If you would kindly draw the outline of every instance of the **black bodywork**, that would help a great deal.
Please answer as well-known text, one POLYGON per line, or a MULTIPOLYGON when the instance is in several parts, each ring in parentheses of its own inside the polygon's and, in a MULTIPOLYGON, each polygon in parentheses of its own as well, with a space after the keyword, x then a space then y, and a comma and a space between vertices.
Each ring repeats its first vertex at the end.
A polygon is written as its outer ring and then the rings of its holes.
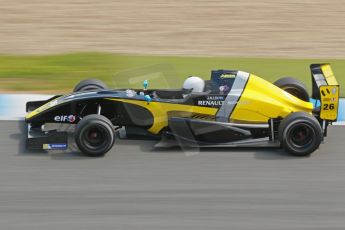
MULTIPOLYGON (((156 136, 146 132, 153 124, 154 116, 149 110, 141 106, 122 102, 110 99, 127 99, 144 100, 144 95, 149 95, 153 101, 168 103, 188 105, 202 105, 201 102, 209 101, 210 95, 215 98, 214 103, 210 104, 202 104, 205 107, 219 108, 226 97, 226 95, 233 85, 237 71, 227 70, 216 70, 212 72, 211 79, 206 81, 205 92, 196 94, 190 94, 190 90, 181 89, 173 90, 149 89, 151 90, 136 89, 129 92, 125 89, 113 90, 104 90, 75 93, 64 96, 55 96, 45 101, 41 101, 27 102, 26 111, 29 112, 50 103, 57 103, 52 107, 44 110, 35 116, 25 120, 30 124, 27 147, 33 149, 40 149, 45 144, 46 149, 62 149, 67 148, 67 134, 64 132, 59 132, 55 130, 46 132, 42 130, 42 125, 49 123, 59 123, 76 124, 85 116, 99 113, 108 118, 115 127, 123 127, 126 131, 127 136, 132 134, 137 135, 143 135, 151 137, 156 136), (227 85, 226 91, 219 92, 219 85, 227 85), (225 75, 229 77, 221 77, 225 75)), ((220 144, 235 144, 242 141, 264 138, 274 139, 271 134, 270 124, 264 125, 248 125, 240 126, 233 124, 218 122, 215 121, 215 117, 201 114, 193 114, 187 117, 171 116, 168 122, 168 128, 161 131, 156 137, 160 138, 162 134, 176 138, 185 144, 206 146, 220 144)))

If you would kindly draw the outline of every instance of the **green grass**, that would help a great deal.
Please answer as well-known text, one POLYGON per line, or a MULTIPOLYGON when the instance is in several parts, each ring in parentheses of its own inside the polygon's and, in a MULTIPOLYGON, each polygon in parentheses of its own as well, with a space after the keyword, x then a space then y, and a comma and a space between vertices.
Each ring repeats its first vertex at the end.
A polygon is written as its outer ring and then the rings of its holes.
MULTIPOLYGON (((331 63, 336 76, 341 86, 345 84, 345 60, 321 59, 291 59, 269 58, 241 58, 219 57, 189 57, 145 56, 124 55, 104 53, 75 53, 73 54, 52 55, 44 56, 16 56, 0 55, 0 91, 41 91, 54 93, 63 91, 67 92, 71 90, 76 83, 83 79, 92 77, 101 79, 106 82, 109 86, 120 87, 141 87, 141 80, 147 78, 156 77, 156 79, 150 81, 150 87, 180 87, 184 79, 190 75, 196 75, 208 79, 212 69, 237 69, 253 73, 270 81, 274 81, 283 76, 293 76, 301 80, 310 88, 311 83, 309 65, 312 63, 326 62, 331 63), (168 79, 168 83, 161 81, 164 77, 168 79), (144 76, 133 80, 132 77, 144 76), (164 73, 153 73, 158 71, 164 73)), ((342 95, 345 96, 344 90, 342 95)))

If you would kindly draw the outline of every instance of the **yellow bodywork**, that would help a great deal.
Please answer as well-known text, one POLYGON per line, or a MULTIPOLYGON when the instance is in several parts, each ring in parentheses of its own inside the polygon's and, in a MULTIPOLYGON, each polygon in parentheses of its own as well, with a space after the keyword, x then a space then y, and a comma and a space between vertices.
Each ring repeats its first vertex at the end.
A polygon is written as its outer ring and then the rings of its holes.
POLYGON ((152 102, 148 103, 145 101, 125 99, 120 99, 111 98, 107 99, 110 100, 137 105, 144 107, 150 111, 153 115, 153 120, 154 118, 153 125, 147 130, 154 134, 158 134, 163 128, 168 126, 168 121, 169 113, 178 112, 193 114, 193 113, 214 116, 218 109, 216 108, 211 108, 199 106, 195 106, 179 104, 168 103, 160 102, 152 102))
POLYGON ((338 83, 332 70, 331 66, 328 64, 323 64, 322 66, 321 64, 321 69, 326 80, 328 85, 338 85, 338 83))
POLYGON ((52 100, 36 109, 28 113, 25 117, 25 119, 29 119, 48 109, 53 107, 58 104, 58 99, 60 98, 55 98, 57 99, 52 100))
POLYGON ((338 115, 339 93, 339 86, 331 67, 330 64, 322 64, 321 67, 322 72, 328 85, 326 85, 320 86, 321 108, 320 114, 320 118, 324 120, 334 121, 336 120, 338 115))
POLYGON ((338 113, 339 95, 339 86, 331 85, 323 85, 325 86, 320 86, 321 104, 320 118, 324 120, 335 121, 337 120, 338 113))
POLYGON ((232 114, 230 120, 235 122, 252 123, 266 123, 271 118, 276 118, 280 117, 282 118, 293 112, 299 111, 303 111, 311 113, 313 108, 313 103, 303 101, 279 88, 267 81, 252 74, 251 74, 245 89, 232 114))
MULTIPOLYGON (((239 100, 229 118, 229 122, 246 123, 267 123, 270 118, 283 118, 293 112, 302 111, 311 113, 313 108, 313 104, 299 99, 279 88, 275 86, 271 83, 263 79, 251 74, 239 100)), ((203 115, 209 119, 213 119, 215 118, 219 108, 214 108, 203 106, 198 106, 183 104, 160 102, 155 102, 155 101, 148 103, 146 101, 142 100, 115 98, 105 98, 108 100, 137 105, 145 108, 151 112, 153 116, 153 125, 147 130, 154 134, 158 134, 162 129, 168 126, 169 116, 194 117, 197 119, 202 119, 203 115)), ((29 119, 54 106, 58 103, 57 99, 49 102, 26 115, 26 119, 29 119)))
MULTIPOLYGON (((311 113, 313 108, 313 104, 308 102, 303 101, 295 97, 270 83, 254 75, 251 75, 241 97, 229 119, 230 122, 249 123, 267 123, 270 118, 284 117, 293 112, 300 111, 311 113)), ((152 126, 147 130, 155 135, 160 132, 163 128, 168 126, 168 122, 169 114, 179 112, 201 114, 212 116, 216 115, 218 108, 211 108, 207 107, 159 102, 153 102, 147 103, 146 101, 126 99, 107 98, 110 100, 137 105, 146 108, 152 113, 154 121, 152 126)))
POLYGON ((35 109, 37 110, 32 111, 27 114, 26 114, 25 118, 28 119, 29 119, 35 116, 41 112, 45 110, 39 110, 35 109))

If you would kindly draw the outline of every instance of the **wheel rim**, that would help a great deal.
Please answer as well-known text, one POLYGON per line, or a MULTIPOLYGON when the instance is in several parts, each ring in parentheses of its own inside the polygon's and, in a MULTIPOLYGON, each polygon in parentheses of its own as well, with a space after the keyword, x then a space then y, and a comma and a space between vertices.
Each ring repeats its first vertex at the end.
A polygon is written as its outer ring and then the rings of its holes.
POLYGON ((102 126, 98 125, 92 125, 94 126, 87 127, 82 134, 82 140, 86 147, 90 150, 98 150, 102 149, 107 145, 108 137, 108 132, 106 128, 102 126))
POLYGON ((314 139, 314 129, 309 124, 303 123, 301 124, 296 124, 292 127, 290 129, 288 135, 288 140, 291 145, 295 148, 302 149, 306 148, 312 144, 314 139))

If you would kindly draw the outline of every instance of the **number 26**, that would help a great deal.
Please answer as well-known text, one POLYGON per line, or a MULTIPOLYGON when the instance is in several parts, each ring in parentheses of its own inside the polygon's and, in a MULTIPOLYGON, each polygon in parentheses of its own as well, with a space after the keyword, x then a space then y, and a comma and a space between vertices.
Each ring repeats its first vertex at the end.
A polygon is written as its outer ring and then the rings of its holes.
POLYGON ((324 104, 324 105, 323 109, 326 110, 334 110, 335 107, 334 104, 324 104))

